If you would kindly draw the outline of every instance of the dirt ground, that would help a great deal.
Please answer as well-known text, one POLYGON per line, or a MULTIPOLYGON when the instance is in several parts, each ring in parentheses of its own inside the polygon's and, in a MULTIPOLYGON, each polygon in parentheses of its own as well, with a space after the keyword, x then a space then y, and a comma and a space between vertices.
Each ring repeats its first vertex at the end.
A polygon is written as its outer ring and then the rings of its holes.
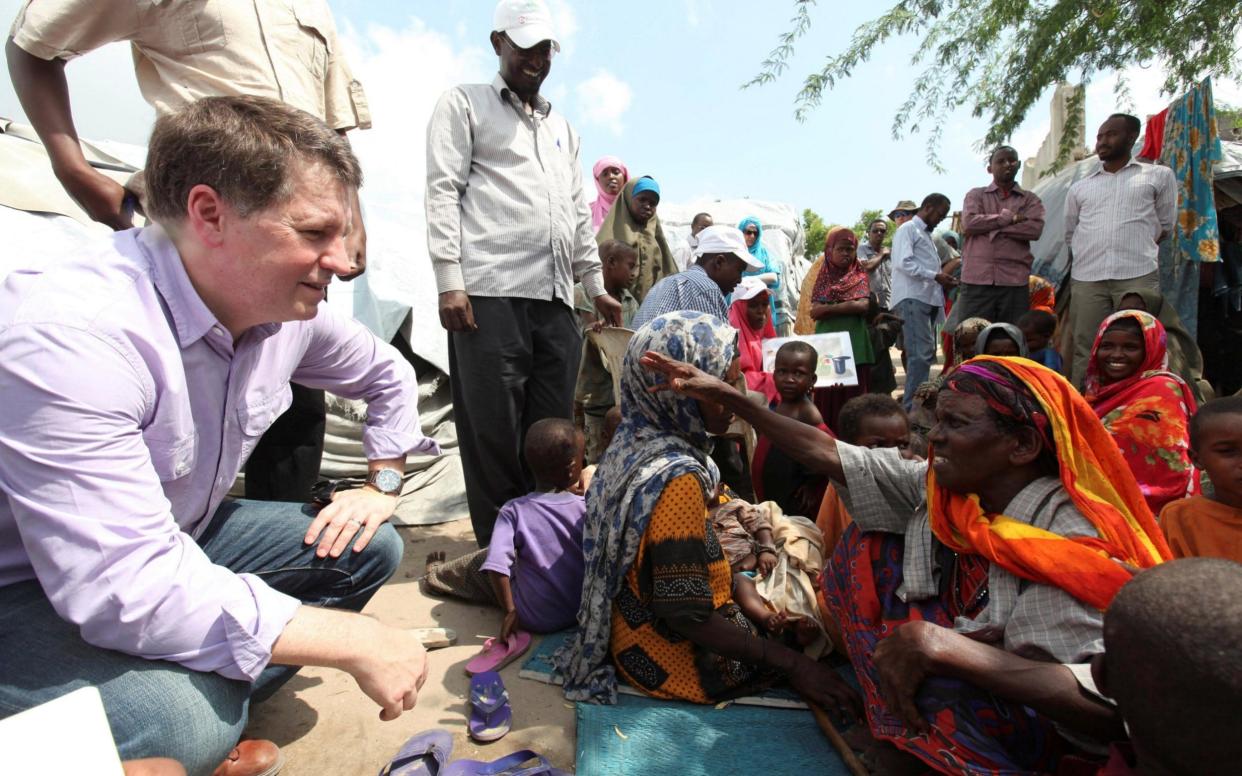
POLYGON ((476 548, 468 520, 440 525, 399 529, 407 544, 401 569, 372 599, 365 611, 390 624, 407 627, 449 627, 458 633, 457 645, 429 652, 429 675, 415 708, 391 723, 379 721, 379 708, 362 693, 348 674, 330 669, 305 668, 266 703, 253 708, 246 736, 271 739, 281 747, 287 759, 284 776, 374 776, 412 735, 438 726, 455 734, 454 758, 493 760, 520 749, 530 748, 546 756, 556 768, 573 769, 576 738, 573 707, 563 697, 559 687, 517 677, 522 659, 501 670, 513 711, 513 730, 498 742, 480 745, 470 740, 466 734, 468 679, 463 665, 478 652, 484 639, 499 632, 500 610, 455 601, 426 597, 417 583, 428 551, 444 550, 450 559, 476 548))

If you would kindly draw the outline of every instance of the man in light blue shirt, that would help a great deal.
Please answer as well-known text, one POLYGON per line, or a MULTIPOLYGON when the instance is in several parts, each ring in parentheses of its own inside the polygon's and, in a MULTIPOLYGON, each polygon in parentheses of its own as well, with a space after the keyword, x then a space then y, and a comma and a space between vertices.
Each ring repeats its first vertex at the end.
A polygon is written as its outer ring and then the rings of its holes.
POLYGON ((892 291, 893 311, 903 320, 903 341, 907 357, 906 380, 903 401, 906 410, 910 410, 913 396, 918 386, 927 380, 936 357, 935 327, 943 318, 944 297, 942 289, 957 285, 957 281, 941 271, 941 263, 930 233, 949 213, 950 201, 944 194, 934 193, 925 197, 916 215, 897 229, 892 245, 892 291))

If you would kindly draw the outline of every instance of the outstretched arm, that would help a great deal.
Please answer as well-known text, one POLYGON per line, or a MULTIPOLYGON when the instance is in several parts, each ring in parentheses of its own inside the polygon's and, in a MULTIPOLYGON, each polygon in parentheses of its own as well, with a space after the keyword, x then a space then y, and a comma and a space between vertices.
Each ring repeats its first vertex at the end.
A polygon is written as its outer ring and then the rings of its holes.
POLYGON ((674 360, 658 352, 648 351, 642 358, 643 366, 666 375, 667 383, 654 390, 672 390, 696 399, 715 402, 723 405, 747 422, 759 433, 769 438, 777 447, 816 474, 822 474, 838 481, 844 481, 844 475, 835 440, 818 429, 755 404, 734 388, 686 363, 674 360))

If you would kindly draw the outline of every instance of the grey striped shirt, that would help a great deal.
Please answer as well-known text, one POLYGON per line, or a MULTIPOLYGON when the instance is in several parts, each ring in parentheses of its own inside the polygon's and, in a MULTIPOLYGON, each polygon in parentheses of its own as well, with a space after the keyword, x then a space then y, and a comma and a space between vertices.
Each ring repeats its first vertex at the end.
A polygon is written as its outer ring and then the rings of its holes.
POLYGON ((1071 184, 1066 201, 1065 222, 1066 243, 1072 250, 1071 278, 1082 281, 1124 280, 1148 274, 1158 269, 1158 237, 1162 231, 1171 235, 1176 215, 1177 201, 1177 185, 1173 170, 1160 165, 1144 164, 1133 159, 1117 173, 1106 173, 1101 162, 1089 175, 1071 184))
MULTIPOLYGON (((872 450, 836 442, 847 482, 838 490, 852 518, 862 530, 904 534, 903 584, 896 593, 904 601, 924 600, 938 595, 941 570, 936 563, 938 541, 931 532, 926 503, 927 462, 905 460, 893 449, 872 450)), ((1023 580, 994 563, 988 571, 988 604, 976 619, 957 618, 954 629, 1024 657, 1068 663, 1081 662, 1102 651, 1103 614, 1057 587, 1023 580)), ((1027 485, 1010 503, 1004 513, 1012 518, 1062 536, 1099 536, 1093 525, 1077 510, 1058 478, 1043 477, 1027 485)))
POLYGON ((591 299, 605 293, 589 208, 584 196, 579 159, 580 140, 566 120, 540 96, 531 114, 498 74, 491 84, 460 85, 442 95, 432 115, 427 132, 427 179, 425 203, 429 251, 439 292, 463 290, 472 296, 556 299, 573 308, 575 280, 581 281, 591 299))

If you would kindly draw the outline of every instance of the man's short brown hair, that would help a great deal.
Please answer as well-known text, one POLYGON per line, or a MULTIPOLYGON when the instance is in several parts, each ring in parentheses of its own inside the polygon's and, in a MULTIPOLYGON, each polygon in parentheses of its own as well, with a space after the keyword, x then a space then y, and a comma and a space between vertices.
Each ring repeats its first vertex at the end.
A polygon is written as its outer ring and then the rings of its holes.
POLYGON ((252 96, 232 96, 204 98, 173 114, 161 117, 156 123, 149 146, 146 171, 147 213, 153 220, 174 223, 184 219, 189 191, 198 184, 208 185, 244 217, 284 201, 292 195, 291 173, 299 163, 323 164, 343 185, 357 189, 362 183, 361 168, 346 139, 311 114, 272 99, 252 96))

